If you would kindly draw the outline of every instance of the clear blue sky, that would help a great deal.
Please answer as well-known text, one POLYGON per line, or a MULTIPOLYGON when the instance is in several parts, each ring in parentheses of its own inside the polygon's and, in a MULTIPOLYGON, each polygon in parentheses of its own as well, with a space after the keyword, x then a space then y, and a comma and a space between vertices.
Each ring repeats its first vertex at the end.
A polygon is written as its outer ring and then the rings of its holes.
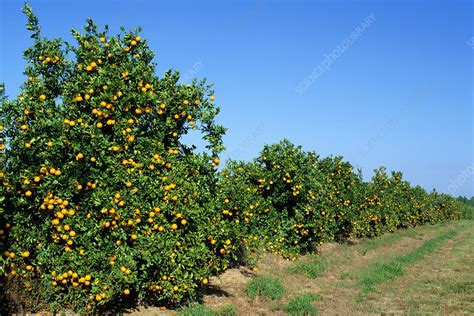
MULTIPOLYGON (((381 165, 401 171, 412 184, 419 184, 430 190, 466 195, 474 195, 473 136, 473 63, 474 45, 468 43, 474 35, 472 2, 468 1, 211 1, 150 1, 139 0, 117 1, 49 1, 31 0, 31 4, 39 17, 44 36, 59 36, 71 41, 70 28, 82 28, 86 18, 91 18, 102 27, 107 22, 115 33, 121 24, 128 28, 141 26, 151 48, 157 52, 158 74, 169 68, 179 69, 183 75, 200 68, 196 75, 215 83, 217 102, 223 108, 218 121, 229 129, 225 141, 229 151, 222 156, 247 160, 257 155, 263 144, 276 142, 285 137, 309 150, 314 150, 323 156, 334 154, 341 155, 362 169, 366 178, 372 176, 372 170, 381 165), (330 68, 316 74, 314 70, 372 13, 375 20, 337 58, 330 60, 330 68), (301 94, 295 90, 313 72, 311 83, 301 94)), ((1 81, 5 82, 8 94, 14 98, 23 79, 22 51, 31 44, 21 9, 23 1, 1 0, 1 81)))

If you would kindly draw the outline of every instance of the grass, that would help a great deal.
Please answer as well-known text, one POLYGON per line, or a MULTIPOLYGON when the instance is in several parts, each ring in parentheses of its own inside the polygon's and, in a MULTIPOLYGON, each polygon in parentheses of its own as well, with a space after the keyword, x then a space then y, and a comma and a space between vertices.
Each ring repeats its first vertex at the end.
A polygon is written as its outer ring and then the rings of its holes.
POLYGON ((375 309, 391 314, 426 314, 445 315, 474 314, 474 272, 471 267, 474 259, 474 226, 472 221, 461 221, 452 224, 458 232, 457 236, 447 243, 438 247, 414 264, 405 267, 404 275, 391 282, 387 282, 378 288, 377 292, 368 293, 366 299, 360 304, 356 305, 361 312, 368 313, 375 309))
POLYGON ((364 255, 368 252, 374 250, 381 248, 381 247, 393 245, 395 244, 404 238, 409 237, 407 238, 419 239, 418 235, 420 232, 412 228, 407 228, 409 229, 401 230, 396 232, 390 233, 366 240, 362 243, 361 243, 359 247, 358 252, 364 255))
MULTIPOLYGON (((425 254, 431 253, 445 241, 454 238, 458 232, 452 229, 451 231, 438 234, 435 238, 428 240, 421 246, 415 250, 404 255, 395 256, 391 261, 385 262, 376 262, 360 276, 360 282, 363 292, 368 292, 375 291, 377 286, 382 283, 392 280, 404 274, 404 266, 410 265, 422 258, 425 254)), ((355 299, 359 301, 363 299, 363 296, 359 296, 355 299)))
POLYGON ((457 282, 456 282, 452 284, 449 284, 443 288, 444 292, 447 294, 461 294, 474 293, 474 280, 465 280, 457 282))
POLYGON ((417 261, 425 255, 431 253, 443 243, 449 239, 453 239, 457 234, 457 230, 452 230, 450 231, 441 233, 436 237, 427 241, 420 247, 416 250, 405 255, 397 257, 396 261, 397 259, 402 265, 412 264, 417 261))
POLYGON ((358 245, 340 244, 329 244, 321 248, 322 255, 307 255, 294 262, 287 261, 274 256, 267 256, 259 262, 260 271, 255 278, 236 269, 229 270, 227 274, 213 284, 226 294, 219 297, 212 293, 202 293, 206 305, 194 304, 177 311, 168 311, 164 313, 192 316, 270 315, 276 314, 295 315, 336 314, 474 314, 474 274, 472 270, 472 263, 474 259, 474 220, 464 220, 441 224, 421 226, 384 235, 380 238, 369 240, 362 240, 358 245))
POLYGON ((248 284, 245 290, 248 297, 252 299, 256 298, 258 296, 274 300, 280 299, 284 295, 286 291, 282 281, 278 278, 270 276, 257 276, 248 284))
POLYGON ((290 299, 289 303, 285 306, 284 311, 293 316, 299 316, 316 315, 318 310, 312 305, 313 301, 320 299, 317 295, 310 293, 305 293, 296 296, 290 299))
POLYGON ((211 309, 203 305, 195 303, 183 308, 179 309, 178 315, 183 316, 232 316, 236 315, 235 308, 233 305, 228 305, 216 310, 211 309))
POLYGON ((382 236, 371 239, 361 244, 358 250, 360 253, 364 255, 369 251, 377 249, 381 247, 394 244, 403 238, 405 236, 400 232, 396 232, 398 233, 392 233, 386 236, 382 236))
POLYGON ((402 266, 399 262, 393 261, 385 263, 375 263, 372 267, 369 273, 365 274, 361 279, 362 288, 364 292, 374 291, 377 285, 403 275, 403 270, 402 266))
POLYGON ((303 261, 297 262, 288 269, 289 272, 294 273, 299 273, 304 275, 311 279, 314 279, 320 276, 328 267, 328 261, 321 259, 314 255, 309 256, 309 261, 303 261))

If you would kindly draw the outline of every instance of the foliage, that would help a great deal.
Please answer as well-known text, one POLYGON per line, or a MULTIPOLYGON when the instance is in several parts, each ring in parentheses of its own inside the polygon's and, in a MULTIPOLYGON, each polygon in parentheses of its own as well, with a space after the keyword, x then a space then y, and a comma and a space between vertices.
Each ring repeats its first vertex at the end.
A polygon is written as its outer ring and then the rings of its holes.
POLYGON ((111 37, 88 20, 84 33, 74 30, 75 46, 57 39, 51 40, 41 37, 37 19, 29 6, 25 5, 29 28, 33 33, 34 45, 25 51, 27 78, 16 101, 2 100, 0 123, 2 144, 0 215, 6 223, 1 231, 4 263, 0 271, 8 274, 9 282, 16 284, 20 296, 28 301, 31 292, 40 293, 39 302, 48 302, 53 310, 69 308, 82 312, 88 312, 133 298, 173 303, 194 295, 202 284, 207 284, 207 277, 219 273, 227 267, 228 256, 235 248, 228 235, 215 220, 212 198, 215 194, 216 173, 225 129, 213 122, 219 110, 213 102, 213 90, 203 81, 187 85, 178 83, 179 73, 168 70, 161 79, 154 74, 153 54, 136 30, 111 37), (207 142, 208 152, 196 153, 194 148, 183 145, 182 136, 190 132, 200 133, 207 142))
POLYGON ((463 196, 459 196, 457 199, 462 202, 469 206, 474 207, 474 196, 468 199, 467 197, 463 196))
POLYGON ((222 213, 229 219, 229 229, 238 234, 250 250, 257 248, 261 246, 270 251, 288 257, 308 249, 314 239, 309 230, 320 224, 315 218, 321 218, 321 214, 315 214, 309 204, 316 199, 320 187, 317 182, 317 171, 314 167, 317 160, 316 154, 307 154, 299 147, 294 146, 287 139, 278 144, 265 146, 258 158, 249 163, 230 161, 222 172, 219 184, 219 200, 228 201, 229 207, 224 204, 216 204, 222 209, 222 213), (241 222, 245 223, 237 228, 231 229, 241 222), (233 211, 230 217, 228 210, 233 211), (304 220, 311 217, 312 221, 304 220))
MULTIPOLYGON (((356 238, 373 237, 402 228, 460 219, 464 206, 460 202, 448 195, 435 192, 428 193, 419 186, 411 187, 408 181, 403 180, 401 172, 392 172, 390 176, 383 167, 376 170, 371 182, 364 182, 360 171, 356 172, 350 163, 343 161, 342 157, 331 157, 321 158, 313 152, 306 152, 286 140, 279 143, 265 146, 258 158, 249 163, 230 161, 222 172, 218 191, 220 199, 230 200, 234 210, 233 217, 241 215, 246 225, 236 228, 235 223, 241 221, 242 218, 229 222, 230 229, 243 240, 247 249, 252 250, 261 247, 294 260, 296 255, 312 249, 323 242, 334 240, 342 241, 356 238), (257 207, 254 212, 248 210, 257 207)), ((227 212, 225 206, 218 203, 218 207, 227 212)))
POLYGON ((461 196, 460 196, 456 199, 460 202, 463 203, 463 207, 461 217, 464 219, 474 219, 474 197, 472 197, 469 199, 465 197, 461 196))

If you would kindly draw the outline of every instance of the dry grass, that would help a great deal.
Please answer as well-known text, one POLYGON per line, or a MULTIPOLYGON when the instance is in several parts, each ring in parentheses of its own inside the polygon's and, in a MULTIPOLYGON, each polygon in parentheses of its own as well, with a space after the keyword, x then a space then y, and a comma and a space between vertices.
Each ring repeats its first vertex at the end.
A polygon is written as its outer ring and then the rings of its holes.
POLYGON ((465 313, 474 314, 474 272, 473 268, 474 256, 474 232, 472 228, 463 227, 456 238, 447 242, 444 246, 437 249, 422 261, 408 268, 404 276, 383 286, 380 292, 373 295, 365 303, 366 311, 402 313, 455 314, 465 313))
MULTIPOLYGON (((315 255, 302 257, 295 262, 288 261, 274 255, 268 255, 261 259, 257 273, 242 268, 229 270, 218 278, 211 279, 211 285, 202 298, 202 302, 208 310, 217 311, 232 305, 235 315, 286 315, 298 307, 328 315, 380 313, 412 313, 421 311, 427 313, 474 313, 474 276, 471 270, 474 257, 474 234, 471 227, 474 221, 463 221, 446 225, 426 226, 387 235, 375 241, 362 241, 356 245, 336 244, 327 244, 318 249, 317 259, 325 263, 324 269, 320 270, 315 278, 309 278, 303 273, 295 273, 291 267, 302 263, 310 264, 315 255), (376 290, 357 300, 360 288, 361 271, 366 271, 376 262, 382 262, 414 252, 428 240, 453 229, 459 234, 453 239, 438 245, 432 253, 427 253, 417 261, 404 267, 404 273, 388 282, 381 283, 376 290), (268 275, 282 280, 286 290, 283 297, 274 301, 262 298, 250 299, 246 294, 245 288, 255 275, 268 275), (317 298, 310 301, 310 294, 317 298)), ((157 308, 133 312, 132 315, 160 315, 176 314, 176 311, 161 311, 157 308)))

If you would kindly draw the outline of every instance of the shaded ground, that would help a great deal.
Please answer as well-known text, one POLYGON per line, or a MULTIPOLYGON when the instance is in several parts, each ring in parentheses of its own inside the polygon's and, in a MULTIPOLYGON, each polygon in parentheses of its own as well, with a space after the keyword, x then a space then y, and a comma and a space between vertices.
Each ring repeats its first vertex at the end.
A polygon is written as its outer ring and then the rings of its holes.
MULTIPOLYGON (((316 260, 325 261, 324 269, 317 278, 310 279, 304 273, 290 272, 291 268, 302 262, 307 262, 310 266, 314 256, 305 256, 294 262, 287 261, 273 255, 267 255, 258 264, 259 269, 256 273, 243 269, 231 269, 220 277, 211 280, 209 289, 202 299, 205 306, 214 310, 232 305, 236 315, 287 315, 283 311, 291 298, 304 293, 314 293, 318 297, 312 304, 321 314, 373 313, 440 313, 447 314, 474 313, 474 236, 473 221, 462 221, 443 225, 427 226, 386 235, 379 239, 363 241, 356 245, 330 244, 323 245, 316 260), (401 274, 388 281, 383 281, 375 287, 373 291, 365 292, 361 291, 361 280, 372 274, 383 272, 375 269, 376 264, 395 262, 400 256, 413 254, 428 241, 452 231, 457 233, 443 241, 415 261, 403 264, 401 274), (283 298, 277 301, 262 298, 250 299, 245 295, 245 288, 255 274, 276 276, 282 280, 287 290, 283 298)), ((134 315, 176 315, 176 311, 164 311, 157 308, 141 308, 129 314, 134 315)))

